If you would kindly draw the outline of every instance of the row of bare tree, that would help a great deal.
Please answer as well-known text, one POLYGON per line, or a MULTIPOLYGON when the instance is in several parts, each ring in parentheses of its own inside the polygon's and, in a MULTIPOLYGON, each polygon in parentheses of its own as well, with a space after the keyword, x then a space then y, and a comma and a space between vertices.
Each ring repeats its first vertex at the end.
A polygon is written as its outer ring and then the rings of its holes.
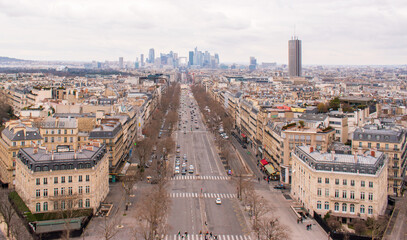
POLYGON ((251 228, 256 234, 259 240, 281 240, 290 238, 289 233, 288 227, 283 224, 271 213, 273 210, 266 200, 256 192, 252 183, 249 178, 245 177, 241 174, 236 174, 234 178, 234 182, 236 186, 238 199, 240 200, 247 211, 248 211, 251 218, 251 228))
POLYGON ((210 96, 202 85, 193 85, 191 89, 202 113, 207 126, 210 131, 214 133, 215 138, 215 142, 219 149, 222 159, 226 162, 226 166, 229 167, 230 161, 233 160, 231 152, 230 153, 231 146, 228 140, 225 139, 217 133, 221 124, 226 134, 230 136, 234 126, 234 122, 232 117, 226 113, 226 111, 220 104, 210 97, 210 96))

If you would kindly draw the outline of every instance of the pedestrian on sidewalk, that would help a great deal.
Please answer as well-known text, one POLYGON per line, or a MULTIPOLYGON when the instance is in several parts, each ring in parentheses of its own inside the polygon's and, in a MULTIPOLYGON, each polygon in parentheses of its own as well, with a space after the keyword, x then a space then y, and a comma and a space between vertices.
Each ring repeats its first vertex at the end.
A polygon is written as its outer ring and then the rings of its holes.
POLYGON ((302 222, 300 223, 303 223, 303 219, 302 216, 300 221, 302 222))
POLYGON ((310 230, 312 230, 312 224, 309 225, 310 230))
POLYGON ((179 230, 178 235, 181 235, 181 232, 179 230))
POLYGON ((297 224, 299 224, 299 220, 300 221, 297 217, 297 224))
POLYGON ((309 230, 309 225, 306 225, 307 231, 309 230))

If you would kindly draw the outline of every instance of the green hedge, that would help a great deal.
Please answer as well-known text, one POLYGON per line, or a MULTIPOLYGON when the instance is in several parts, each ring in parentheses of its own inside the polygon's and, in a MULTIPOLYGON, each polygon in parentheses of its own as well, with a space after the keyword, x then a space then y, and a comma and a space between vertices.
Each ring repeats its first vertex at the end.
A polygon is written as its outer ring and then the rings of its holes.
POLYGON ((63 212, 54 212, 38 213, 32 214, 31 212, 24 202, 18 194, 18 193, 14 191, 9 194, 9 198, 12 203, 16 208, 16 209, 21 215, 26 216, 26 217, 29 222, 49 220, 52 220, 64 218, 70 217, 68 218, 73 218, 92 215, 93 211, 93 209, 85 209, 71 210, 73 211, 68 210, 63 212))

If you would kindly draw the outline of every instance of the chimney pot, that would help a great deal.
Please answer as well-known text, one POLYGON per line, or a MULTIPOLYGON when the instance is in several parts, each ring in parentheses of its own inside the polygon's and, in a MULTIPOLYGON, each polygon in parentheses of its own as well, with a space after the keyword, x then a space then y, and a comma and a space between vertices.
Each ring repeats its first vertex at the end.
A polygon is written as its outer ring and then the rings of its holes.
POLYGON ((310 152, 311 154, 314 150, 314 149, 311 145, 310 147, 310 152))
POLYGON ((375 151, 372 150, 371 152, 371 156, 374 157, 375 157, 375 151))

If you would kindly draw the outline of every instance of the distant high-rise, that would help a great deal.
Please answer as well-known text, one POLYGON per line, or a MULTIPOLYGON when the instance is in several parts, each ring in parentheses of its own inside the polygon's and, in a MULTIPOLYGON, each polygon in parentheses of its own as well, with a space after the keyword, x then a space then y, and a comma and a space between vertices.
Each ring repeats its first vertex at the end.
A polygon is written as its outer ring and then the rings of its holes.
POLYGON ((194 65, 194 51, 189 51, 189 64, 190 66, 194 65))
POLYGON ((255 70, 257 66, 257 59, 254 57, 250 57, 250 61, 249 70, 255 70))
POLYGON ((149 51, 149 60, 148 58, 149 62, 150 63, 154 63, 155 61, 155 53, 154 48, 151 48, 149 51))
POLYGON ((140 57, 140 66, 144 66, 144 54, 141 54, 140 57))
POLYGON ((301 51, 302 53, 301 44, 301 40, 298 40, 298 37, 294 36, 293 36, 291 40, 289 40, 289 59, 288 64, 289 72, 289 76, 301 76, 302 72, 302 56, 301 51))
POLYGON ((119 57, 119 68, 122 69, 123 69, 123 57, 119 57))

